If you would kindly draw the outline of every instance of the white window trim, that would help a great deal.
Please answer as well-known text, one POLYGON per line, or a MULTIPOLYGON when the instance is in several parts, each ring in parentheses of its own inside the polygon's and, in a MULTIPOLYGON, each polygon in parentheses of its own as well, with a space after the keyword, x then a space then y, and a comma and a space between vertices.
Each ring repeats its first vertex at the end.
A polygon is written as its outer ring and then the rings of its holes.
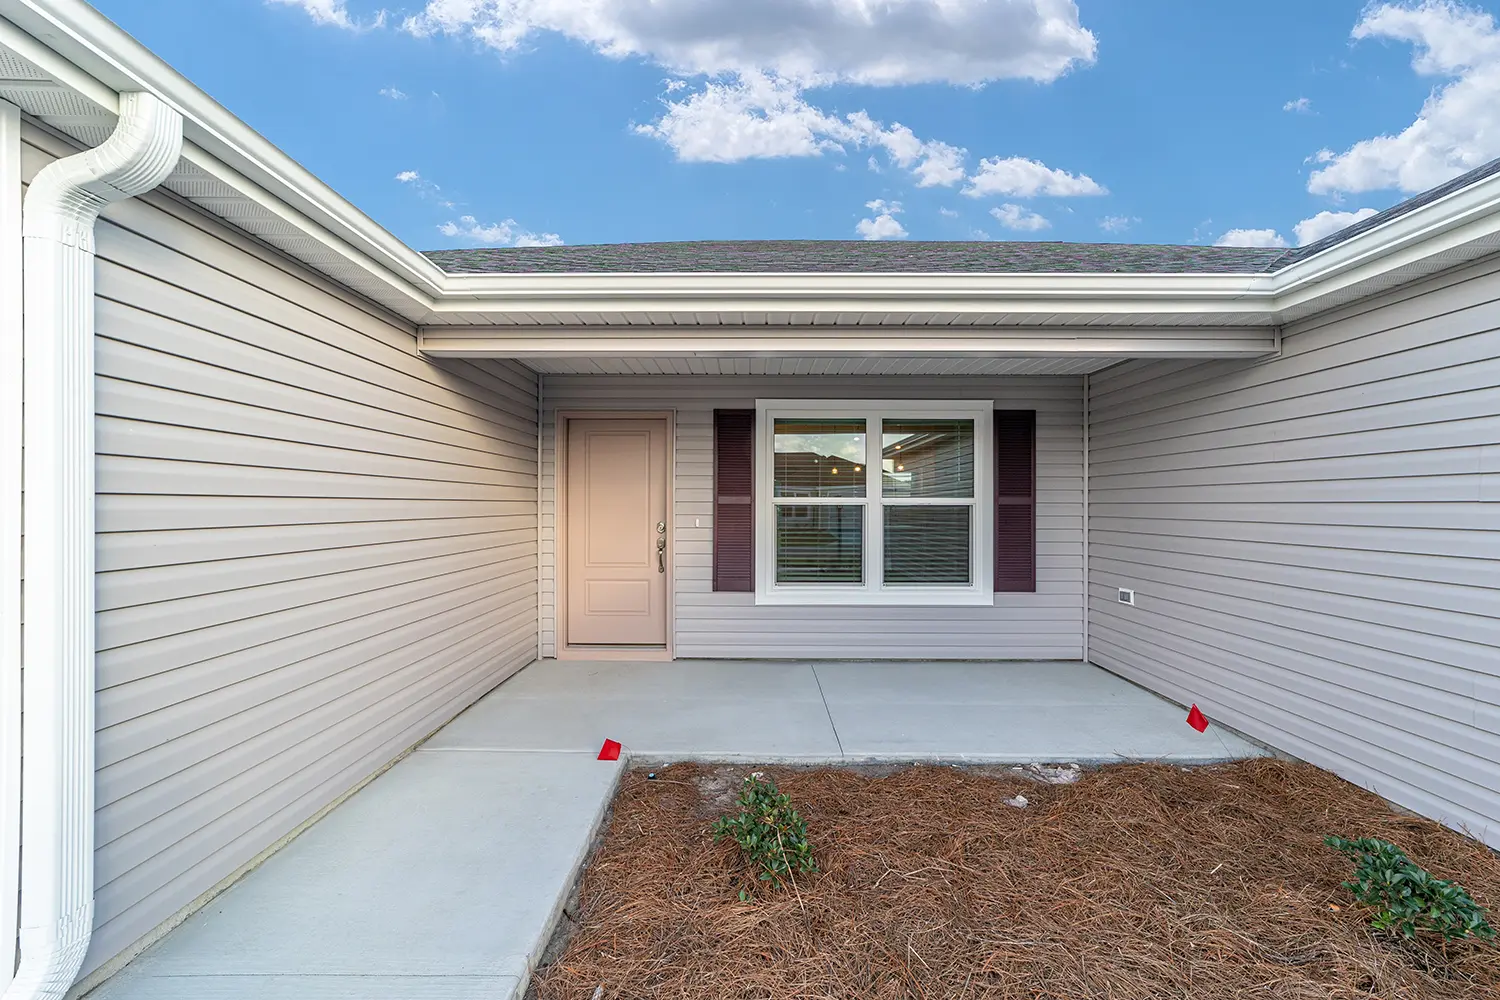
MULTIPOLYGON (((755 453, 756 555, 756 605, 948 606, 993 606, 994 594, 992 400, 819 400, 757 400, 755 453), (858 585, 788 585, 775 583, 774 519, 776 505, 773 498, 774 450, 773 421, 779 417, 834 417, 863 418, 866 422, 866 469, 881 470, 879 435, 873 430, 881 419, 959 418, 973 420, 975 437, 975 485, 970 584, 966 586, 891 586, 875 582, 883 563, 883 535, 881 514, 882 506, 882 479, 878 474, 870 476, 868 492, 862 502, 865 507, 864 550, 865 582, 858 585)), ((954 499, 913 500, 907 505, 954 504, 954 499)), ((817 498, 813 503, 847 503, 851 498, 817 498)))

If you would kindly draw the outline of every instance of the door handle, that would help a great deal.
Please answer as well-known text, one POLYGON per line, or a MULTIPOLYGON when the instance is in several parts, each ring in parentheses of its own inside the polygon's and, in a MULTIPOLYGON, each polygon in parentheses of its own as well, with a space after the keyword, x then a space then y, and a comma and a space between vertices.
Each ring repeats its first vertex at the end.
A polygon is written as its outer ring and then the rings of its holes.
POLYGON ((659 537, 657 541, 658 567, 659 573, 665 574, 665 555, 666 541, 665 537, 659 537))

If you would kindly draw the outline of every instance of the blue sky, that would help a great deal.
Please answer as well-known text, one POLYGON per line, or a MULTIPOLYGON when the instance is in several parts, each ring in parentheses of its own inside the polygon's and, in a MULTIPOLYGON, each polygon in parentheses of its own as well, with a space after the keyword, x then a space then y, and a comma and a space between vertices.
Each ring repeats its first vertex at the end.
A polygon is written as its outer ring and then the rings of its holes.
POLYGON ((1494 3, 1264 0, 1250 4, 1174 0, 527 0, 165 0, 93 0, 103 12, 396 235, 419 249, 524 243, 773 238, 1013 239, 1298 245, 1500 155, 1500 36, 1494 3))

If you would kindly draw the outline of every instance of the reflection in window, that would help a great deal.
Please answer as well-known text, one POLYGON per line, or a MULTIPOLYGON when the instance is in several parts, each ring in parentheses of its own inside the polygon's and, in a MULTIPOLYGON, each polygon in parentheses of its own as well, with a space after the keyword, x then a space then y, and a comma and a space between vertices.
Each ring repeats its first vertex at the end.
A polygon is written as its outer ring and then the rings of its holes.
POLYGON ((975 434, 973 420, 885 420, 882 429, 883 495, 888 498, 968 498, 974 495, 975 434))
POLYGON ((776 497, 864 497, 866 489, 866 426, 864 420, 775 419, 774 424, 774 492, 776 497))

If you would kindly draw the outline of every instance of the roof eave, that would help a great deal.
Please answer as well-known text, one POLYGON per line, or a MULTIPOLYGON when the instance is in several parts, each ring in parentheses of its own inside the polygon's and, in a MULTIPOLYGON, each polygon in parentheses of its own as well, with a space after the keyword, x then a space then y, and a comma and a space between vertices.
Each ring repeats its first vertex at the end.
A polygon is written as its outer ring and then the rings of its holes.
POLYGON ((810 313, 1076 314, 1093 318, 1103 314, 1232 313, 1258 325, 1272 322, 1264 275, 987 274, 961 273, 635 273, 631 272, 450 276, 428 322, 439 324, 477 313, 628 313, 667 314, 688 312, 801 314, 810 313))
POLYGON ((0 40, 13 47, 26 45, 28 58, 66 85, 113 112, 120 93, 140 89, 154 94, 184 116, 184 159, 221 180, 344 257, 354 260, 406 294, 417 311, 432 305, 446 276, 443 271, 374 221, 83 0, 0 0, 0 14, 20 31, 0 22, 0 40))
POLYGON ((1500 250, 1500 173, 1479 181, 1295 263, 1269 276, 1277 314, 1284 319, 1321 310, 1319 303, 1348 298, 1375 287, 1387 288, 1500 250))
POLYGON ((619 312, 661 314, 712 312, 974 312, 982 315, 1036 313, 1092 324, 1148 315, 1234 317, 1253 326, 1284 322, 1500 248, 1500 175, 1473 184, 1272 274, 1176 274, 765 273, 449 274, 411 249, 238 119, 83 0, 0 0, 0 42, 21 46, 58 81, 109 111, 123 90, 148 90, 182 113, 187 123, 184 158, 315 242, 305 259, 315 269, 330 251, 385 292, 408 318, 423 324, 465 322, 459 314, 619 312))

